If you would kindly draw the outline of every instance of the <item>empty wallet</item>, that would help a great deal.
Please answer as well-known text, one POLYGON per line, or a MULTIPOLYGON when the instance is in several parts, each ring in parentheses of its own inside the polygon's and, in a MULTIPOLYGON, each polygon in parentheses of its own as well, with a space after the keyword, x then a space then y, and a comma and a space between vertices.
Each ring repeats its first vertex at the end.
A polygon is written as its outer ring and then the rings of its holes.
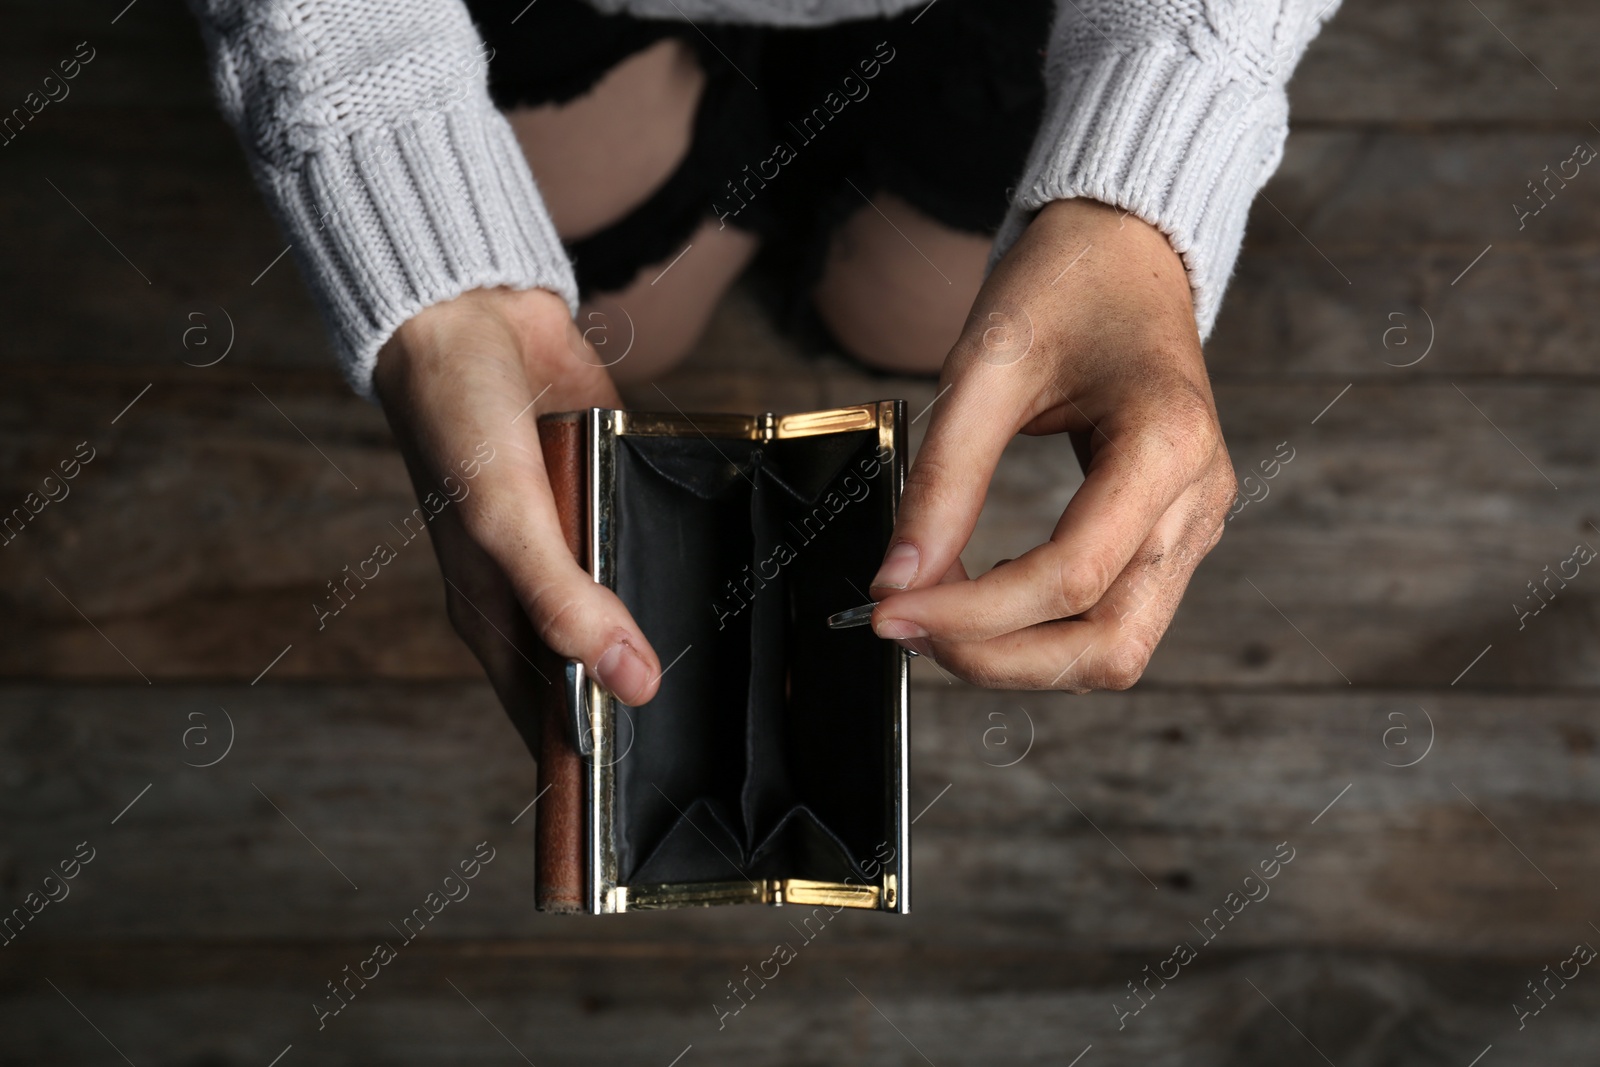
POLYGON ((575 659, 566 663, 564 714, 545 714, 540 737, 536 906, 543 911, 596 914, 728 904, 814 904, 909 912, 907 796, 907 652, 864 626, 832 630, 828 617, 861 604, 889 543, 905 469, 904 401, 789 415, 664 414, 599 409, 542 416, 538 424, 547 471, 568 544, 581 565, 626 604, 664 665, 657 696, 645 706, 630 708, 599 686, 575 659))

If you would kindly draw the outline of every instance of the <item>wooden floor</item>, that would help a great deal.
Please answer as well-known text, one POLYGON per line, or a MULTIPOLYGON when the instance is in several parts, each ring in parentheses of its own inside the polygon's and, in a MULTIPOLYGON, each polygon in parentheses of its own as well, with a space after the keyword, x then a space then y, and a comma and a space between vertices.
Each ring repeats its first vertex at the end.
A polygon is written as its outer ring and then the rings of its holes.
MULTIPOLYGON (((842 914, 734 1016, 728 988, 795 934, 781 910, 645 915, 586 922, 531 911, 533 768, 445 617, 434 560, 417 545, 320 634, 309 604, 412 499, 378 410, 350 396, 336 375, 309 302, 208 94, 194 26, 172 1, 39 4, 0 4, 0 105, 10 109, 86 39, 96 52, 71 89, 1 148, 0 510, 8 511, 86 441, 83 473, 0 553, 0 900, 10 910, 76 851, 93 860, 0 954, 0 1065, 675 1064, 1427 1065, 1594 1065, 1600 1045, 1600 973, 1555 979, 1580 943, 1600 945, 1600 575, 1582 571, 1536 616, 1529 587, 1600 535, 1600 173, 1585 169, 1519 230, 1512 205, 1581 141, 1600 144, 1600 85, 1593 77, 1600 8, 1577 0, 1349 1, 1302 66, 1286 160, 1261 201, 1209 356, 1231 451, 1242 475, 1287 441, 1296 455, 1208 559, 1145 680, 1131 692, 1080 697, 972 691, 919 664, 914 701, 915 913, 906 919, 842 914), (496 852, 471 891, 319 1031, 313 1005, 483 840, 496 852), (1292 856, 1261 899, 1208 938, 1200 926, 1274 852, 1292 856), (1197 951, 1169 982, 1145 981, 1186 941, 1197 951)), ((798 409, 899 394, 921 409, 933 390, 797 357, 737 292, 692 364, 662 384, 684 408, 798 409)), ((983 568, 1043 535, 1078 480, 1063 442, 1027 439, 1007 454, 968 563, 983 568)))

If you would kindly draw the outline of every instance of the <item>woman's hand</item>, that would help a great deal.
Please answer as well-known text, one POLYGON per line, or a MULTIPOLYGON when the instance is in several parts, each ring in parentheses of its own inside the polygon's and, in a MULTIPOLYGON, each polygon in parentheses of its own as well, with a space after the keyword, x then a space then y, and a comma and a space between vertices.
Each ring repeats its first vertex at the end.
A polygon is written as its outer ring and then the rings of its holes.
POLYGON ((581 659, 592 676, 627 703, 639 706, 654 697, 661 672, 657 656, 621 601, 577 564, 563 536, 544 466, 535 420, 541 412, 621 406, 597 353, 580 334, 563 299, 547 290, 477 290, 424 310, 403 325, 380 353, 373 381, 419 497, 439 492, 446 475, 461 481, 461 465, 487 440, 494 458, 482 464, 461 502, 443 508, 429 527, 446 584, 446 603, 452 624, 484 666, 503 704, 521 727, 547 699, 559 698, 561 678, 542 678, 534 658, 538 640, 561 657, 581 659))
POLYGON ((1012 688, 1124 689, 1136 682, 1170 621, 1195 566, 1218 540, 1236 488, 1202 358, 1185 268, 1165 237, 1150 225, 1093 200, 1055 200, 1040 212, 986 280, 962 334, 945 363, 928 433, 908 476, 890 551, 872 586, 875 633, 915 648, 975 685, 1012 688), (958 559, 974 528, 990 481, 1006 443, 1017 434, 1070 434, 1086 475, 1048 541, 972 580, 958 559))

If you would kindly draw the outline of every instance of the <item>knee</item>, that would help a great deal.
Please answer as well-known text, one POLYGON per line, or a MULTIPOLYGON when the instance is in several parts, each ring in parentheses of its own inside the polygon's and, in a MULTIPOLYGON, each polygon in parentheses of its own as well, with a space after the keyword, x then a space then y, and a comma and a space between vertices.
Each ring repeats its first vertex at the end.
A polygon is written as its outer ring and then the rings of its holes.
POLYGON ((671 371, 695 349, 722 297, 755 252, 758 242, 752 234, 705 220, 686 243, 686 249, 670 259, 643 267, 625 290, 595 295, 580 307, 577 322, 596 358, 607 367, 613 380, 622 385, 647 382, 671 371))
POLYGON ((946 227, 892 194, 881 193, 832 233, 822 276, 812 296, 817 310, 838 341, 852 356, 876 368, 897 374, 936 374, 960 334, 982 281, 991 238, 946 227))
POLYGON ((653 315, 648 307, 639 307, 626 293, 600 294, 581 305, 576 323, 586 343, 584 359, 604 367, 617 385, 643 384, 653 381, 672 371, 689 356, 697 340, 697 331, 675 321, 662 322, 659 314, 653 315))
POLYGON ((564 240, 576 240, 597 233, 646 201, 674 171, 689 150, 695 116, 705 77, 687 42, 671 36, 636 52, 611 68, 588 93, 568 102, 513 109, 506 116, 527 158, 556 230, 564 240))

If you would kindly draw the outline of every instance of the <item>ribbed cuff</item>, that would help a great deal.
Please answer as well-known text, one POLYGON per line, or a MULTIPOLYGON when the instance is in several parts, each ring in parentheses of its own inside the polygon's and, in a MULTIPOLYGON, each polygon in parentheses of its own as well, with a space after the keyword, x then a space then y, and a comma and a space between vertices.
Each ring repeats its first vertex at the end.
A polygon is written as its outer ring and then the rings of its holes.
POLYGON ((1189 275, 1199 334, 1203 340, 1210 332, 1237 255, 1251 201, 1279 163, 1287 130, 1287 99, 1281 84, 1244 81, 1179 47, 1155 46, 1103 57, 1052 79, 1044 120, 990 255, 989 268, 1009 249, 1044 203, 1081 196, 1114 205, 1161 229, 1183 259, 1189 275))
POLYGON ((357 394, 375 401, 371 380, 378 350, 401 324, 426 307, 480 287, 546 288, 562 296, 575 316, 579 305, 574 274, 508 122, 486 102, 472 107, 433 113, 388 130, 357 132, 347 141, 307 153, 294 171, 263 167, 296 257, 329 326, 341 369, 357 394))

